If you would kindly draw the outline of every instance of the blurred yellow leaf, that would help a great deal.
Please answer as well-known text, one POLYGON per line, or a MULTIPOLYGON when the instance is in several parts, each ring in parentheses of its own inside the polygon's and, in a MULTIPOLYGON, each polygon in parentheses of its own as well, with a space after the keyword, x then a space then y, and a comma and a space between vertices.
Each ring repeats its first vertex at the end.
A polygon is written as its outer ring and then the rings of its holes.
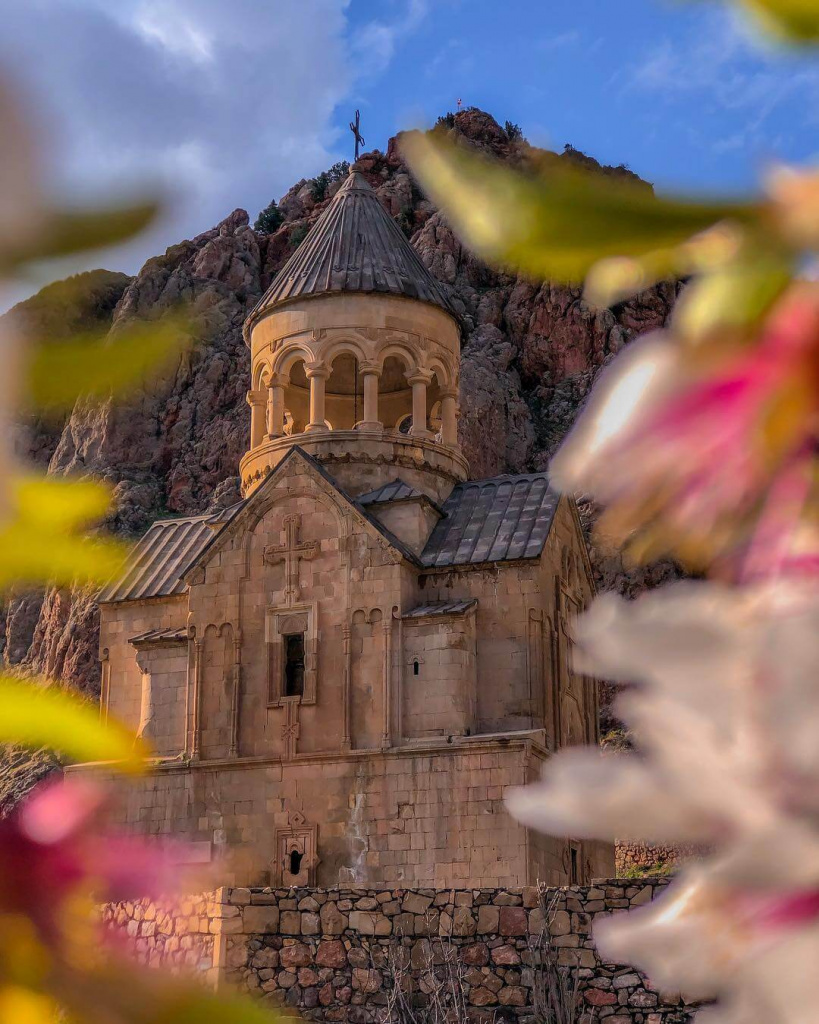
POLYGON ((22 518, 33 523, 70 530, 102 517, 110 507, 111 491, 106 485, 92 480, 75 480, 57 477, 47 477, 21 476, 14 481, 14 500, 22 518))
POLYGON ((86 1024, 110 1024, 113 1020, 120 1024, 273 1024, 282 1017, 273 1008, 259 1004, 249 997, 230 993, 210 993, 201 983, 152 969, 141 969, 124 961, 112 960, 95 970, 76 973, 66 980, 65 1002, 73 1018, 86 1024), (139 991, 139 999, 133 999, 133 991, 139 991))
POLYGON ((75 334, 69 342, 51 345, 46 339, 35 343, 28 370, 29 397, 33 404, 41 408, 56 410, 71 407, 79 395, 102 396, 115 394, 140 381, 149 373, 158 371, 189 344, 190 324, 180 317, 167 317, 160 321, 131 323, 111 335, 106 332, 75 334))
POLYGON ((0 986, 0 1020, 5 1024, 52 1024, 57 1018, 57 1008, 49 997, 31 990, 15 985, 0 986))
POLYGON ((140 232, 153 221, 159 210, 157 202, 145 202, 131 206, 119 206, 85 211, 56 209, 44 211, 42 217, 43 226, 39 230, 15 239, 16 243, 5 244, 0 255, 0 274, 6 273, 25 262, 63 257, 73 253, 101 248, 127 240, 140 232))
POLYGON ((129 550, 127 545, 110 538, 86 537, 76 532, 83 526, 99 519, 110 505, 110 490, 101 484, 50 477, 22 477, 11 482, 12 516, 6 523, 0 525, 0 588, 17 583, 53 583, 59 585, 78 583, 104 582, 121 569, 129 550))
POLYGON ((806 43, 819 43, 819 4, 814 0, 739 0, 740 4, 767 30, 791 42, 806 43))
POLYGON ((11 743, 34 748, 48 747, 74 761, 116 761, 127 771, 139 771, 147 752, 134 735, 118 724, 100 722, 99 709, 54 686, 40 685, 0 675, 0 743, 11 743))
POLYGON ((530 274, 563 282, 580 282, 596 261, 610 256, 642 257, 672 249, 725 218, 753 224, 760 218, 760 207, 753 203, 709 201, 654 197, 648 189, 574 166, 567 162, 552 161, 536 170, 520 171, 475 154, 438 136, 414 132, 402 137, 402 147, 417 177, 470 245, 488 260, 516 267, 530 274))

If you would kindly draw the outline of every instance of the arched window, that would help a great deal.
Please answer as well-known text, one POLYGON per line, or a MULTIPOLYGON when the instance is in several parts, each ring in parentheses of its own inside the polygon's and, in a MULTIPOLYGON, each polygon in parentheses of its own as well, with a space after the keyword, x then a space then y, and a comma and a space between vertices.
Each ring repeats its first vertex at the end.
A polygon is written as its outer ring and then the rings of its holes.
POLYGON ((301 869, 301 865, 304 854, 296 849, 292 849, 289 855, 289 873, 292 875, 298 875, 301 869))

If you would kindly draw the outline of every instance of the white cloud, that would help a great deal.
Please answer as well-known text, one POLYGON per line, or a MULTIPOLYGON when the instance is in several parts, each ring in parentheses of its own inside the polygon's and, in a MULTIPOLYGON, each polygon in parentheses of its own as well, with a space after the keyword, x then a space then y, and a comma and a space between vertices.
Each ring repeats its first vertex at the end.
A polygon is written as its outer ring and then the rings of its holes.
MULTIPOLYGON (((396 12, 386 18, 370 21, 357 31, 352 41, 354 62, 362 73, 373 75, 381 73, 388 67, 394 56, 397 48, 404 39, 418 29, 429 12, 429 0, 407 0, 396 12)), ((391 6, 396 8, 394 1, 391 6)))
POLYGON ((804 122, 815 125, 816 102, 819 97, 819 69, 805 62, 797 61, 781 52, 760 47, 758 38, 751 35, 743 22, 731 11, 706 9, 689 32, 673 39, 659 40, 652 44, 651 51, 635 64, 622 84, 624 93, 638 92, 686 104, 697 103, 701 121, 697 136, 701 141, 709 117, 729 114, 735 127, 729 134, 710 141, 711 152, 722 153, 749 148, 768 151, 775 145, 777 128, 773 116, 784 104, 805 100, 804 122))
POLYGON ((0 62, 33 97, 42 115, 41 136, 46 140, 54 187, 90 199, 157 183, 172 196, 171 214, 153 234, 119 252, 96 257, 93 262, 131 271, 160 249, 211 227, 237 206, 245 206, 252 216, 300 177, 319 172, 341 156, 333 114, 362 75, 383 70, 401 38, 416 27, 427 10, 426 0, 402 0, 393 19, 373 23, 372 34, 383 28, 377 67, 359 68, 348 22, 348 0, 32 0, 4 8, 0 62))

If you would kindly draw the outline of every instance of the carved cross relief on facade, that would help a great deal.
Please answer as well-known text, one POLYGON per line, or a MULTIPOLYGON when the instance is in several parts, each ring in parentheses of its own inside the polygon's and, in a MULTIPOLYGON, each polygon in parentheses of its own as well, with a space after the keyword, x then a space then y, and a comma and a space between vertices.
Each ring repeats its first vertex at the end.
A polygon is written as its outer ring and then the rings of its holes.
POLYGON ((297 752, 298 739, 300 734, 299 707, 299 702, 293 701, 285 704, 285 722, 282 727, 282 736, 284 743, 284 756, 285 760, 291 760, 296 756, 297 752))
POLYGON ((317 541, 300 542, 301 516, 296 513, 284 517, 285 541, 284 545, 272 545, 265 548, 264 553, 265 564, 276 565, 284 561, 285 569, 285 604, 294 605, 300 598, 299 577, 299 567, 301 559, 311 560, 319 553, 319 545, 317 541))

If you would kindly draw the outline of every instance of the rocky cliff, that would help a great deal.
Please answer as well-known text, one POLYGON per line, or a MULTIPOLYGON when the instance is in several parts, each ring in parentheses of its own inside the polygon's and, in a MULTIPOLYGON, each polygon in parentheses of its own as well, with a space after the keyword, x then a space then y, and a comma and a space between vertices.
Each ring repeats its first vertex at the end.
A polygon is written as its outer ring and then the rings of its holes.
MULTIPOLYGON (((314 182, 301 181, 278 204, 284 220, 271 235, 254 231, 244 210, 236 210, 214 228, 148 261, 135 278, 126 282, 111 316, 113 326, 133 318, 153 318, 183 299, 191 304, 201 326, 199 345, 181 359, 175 371, 122 405, 79 403, 56 437, 33 433, 28 452, 38 462, 48 457, 50 473, 91 473, 112 483, 117 498, 111 526, 125 535, 139 535, 156 516, 193 513, 227 505, 238 498, 237 463, 246 448, 249 418, 244 396, 249 386, 249 358, 240 333, 244 317, 329 201, 338 183, 317 189, 314 182)), ((466 250, 434 207, 423 197, 403 162, 395 139, 384 153, 376 151, 363 156, 358 165, 432 272, 447 286, 465 324, 461 384, 461 439, 475 477, 543 469, 586 396, 598 370, 636 333, 664 325, 676 296, 674 286, 663 285, 609 311, 590 309, 577 289, 536 282, 490 269, 466 250)), ((60 678, 92 695, 98 690, 96 611, 91 597, 52 591, 42 599, 28 598, 11 604, 5 623, 6 662, 60 678)), ((458 134, 469 144, 505 159, 591 159, 570 150, 560 156, 540 154, 504 131, 490 115, 474 109, 451 115, 442 129, 458 134)), ((599 584, 626 590, 664 576, 666 567, 635 581, 613 559, 599 558, 599 584)), ((607 168, 609 174, 631 175, 625 168, 607 168)))

